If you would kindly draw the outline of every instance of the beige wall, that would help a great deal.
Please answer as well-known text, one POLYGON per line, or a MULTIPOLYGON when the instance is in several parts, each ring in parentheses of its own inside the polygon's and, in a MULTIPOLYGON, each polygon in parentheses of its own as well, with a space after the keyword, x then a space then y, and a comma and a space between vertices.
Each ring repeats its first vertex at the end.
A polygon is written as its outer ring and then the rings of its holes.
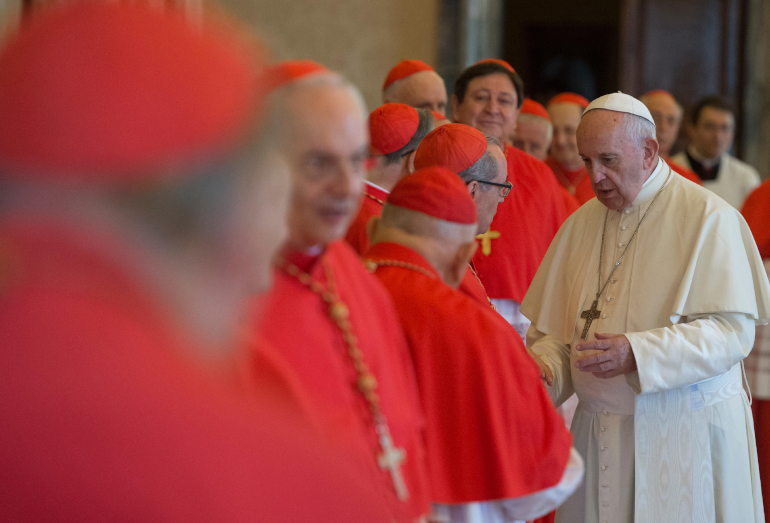
POLYGON ((438 0, 217 0, 218 4, 256 28, 271 48, 276 59, 302 58, 315 60, 334 70, 341 72, 361 89, 370 110, 381 104, 381 85, 388 70, 400 60, 410 58, 423 60, 435 67, 437 58, 438 0))

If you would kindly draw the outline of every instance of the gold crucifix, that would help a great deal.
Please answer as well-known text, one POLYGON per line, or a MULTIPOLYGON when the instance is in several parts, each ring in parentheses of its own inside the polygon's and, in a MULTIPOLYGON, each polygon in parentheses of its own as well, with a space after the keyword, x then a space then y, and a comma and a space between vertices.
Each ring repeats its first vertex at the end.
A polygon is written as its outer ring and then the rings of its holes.
POLYGON ((404 449, 395 447, 386 424, 379 424, 377 428, 381 448, 383 452, 378 455, 378 464, 382 470, 389 470, 398 499, 405 502, 409 497, 409 493, 401 471, 401 464, 406 458, 406 453, 404 449))
POLYGON ((598 299, 594 300, 590 309, 586 310, 581 313, 581 318, 586 319, 585 325, 580 339, 586 339, 591 325, 594 320, 599 318, 601 311, 597 309, 598 299))
POLYGON ((501 234, 500 232, 491 230, 491 227, 486 233, 482 234, 476 236, 476 239, 482 240, 482 252, 485 256, 489 256, 491 253, 491 242, 492 240, 500 238, 501 234))

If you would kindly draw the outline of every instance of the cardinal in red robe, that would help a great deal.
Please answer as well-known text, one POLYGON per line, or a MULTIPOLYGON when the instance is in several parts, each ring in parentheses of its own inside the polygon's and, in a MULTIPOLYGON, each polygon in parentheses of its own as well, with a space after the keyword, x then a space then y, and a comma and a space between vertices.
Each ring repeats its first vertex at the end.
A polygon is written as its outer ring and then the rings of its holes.
POLYGON ((30 18, 0 54, 0 156, 3 204, 0 218, 0 439, 0 511, 5 521, 287 522, 388 520, 381 500, 357 480, 346 456, 316 440, 290 413, 241 395, 234 377, 245 288, 269 286, 269 259, 283 236, 281 224, 266 218, 287 208, 288 184, 279 163, 265 163, 271 154, 251 132, 259 129, 259 61, 220 26, 188 27, 181 18, 122 3, 80 2, 30 18))
MULTIPOLYGON (((283 90, 281 106, 273 108, 284 116, 285 134, 276 137, 290 159, 292 186, 288 221, 289 239, 277 257, 273 289, 263 298, 254 300, 259 313, 248 325, 271 344, 304 389, 301 399, 321 439, 340 444, 357 464, 362 481, 377 489, 388 502, 391 517, 399 521, 412 521, 429 513, 422 432, 424 423, 405 339, 390 299, 380 283, 364 269, 360 259, 343 238, 361 203, 369 144, 365 110, 351 85, 339 75, 327 71, 310 79, 299 75, 278 89, 283 90)), ((255 365, 258 377, 262 369, 255 365)))
POLYGON ((477 209, 462 181, 446 168, 432 167, 412 174, 397 185, 374 225, 373 245, 364 259, 391 294, 408 340, 417 375, 419 391, 426 413, 426 445, 435 516, 461 522, 473 503, 491 518, 524 519, 541 516, 563 502, 580 483, 583 462, 571 447, 571 438, 540 381, 540 374, 514 330, 499 315, 456 290, 462 280, 466 264, 475 250, 477 209))
POLYGON ((408 175, 413 169, 414 154, 420 142, 433 128, 434 116, 429 110, 418 109, 399 103, 389 103, 375 109, 369 116, 370 148, 370 163, 364 188, 364 198, 358 213, 346 235, 346 240, 360 256, 368 249, 369 243, 366 227, 370 218, 379 215, 388 193, 402 177, 408 175))
POLYGON ((402 103, 416 108, 427 109, 441 115, 445 115, 447 103, 447 94, 444 80, 433 68, 421 60, 407 59, 399 62, 387 74, 382 89, 383 103, 402 103))

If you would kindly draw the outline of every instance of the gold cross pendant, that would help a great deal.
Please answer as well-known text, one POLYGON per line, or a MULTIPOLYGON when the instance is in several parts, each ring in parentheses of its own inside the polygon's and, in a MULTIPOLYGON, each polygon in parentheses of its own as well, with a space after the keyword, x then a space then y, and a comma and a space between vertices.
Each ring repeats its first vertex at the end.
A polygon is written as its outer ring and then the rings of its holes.
POLYGON ((581 314, 581 318, 586 319, 585 325, 581 335, 581 339, 587 339, 588 333, 593 320, 598 319, 600 315, 601 311, 597 309, 598 303, 598 298, 593 301, 591 308, 582 312, 581 314))
POLYGON ((488 231, 483 234, 477 235, 476 238, 482 241, 482 252, 485 256, 489 256, 491 253, 491 244, 492 240, 500 238, 501 234, 500 232, 491 230, 491 227, 488 231))

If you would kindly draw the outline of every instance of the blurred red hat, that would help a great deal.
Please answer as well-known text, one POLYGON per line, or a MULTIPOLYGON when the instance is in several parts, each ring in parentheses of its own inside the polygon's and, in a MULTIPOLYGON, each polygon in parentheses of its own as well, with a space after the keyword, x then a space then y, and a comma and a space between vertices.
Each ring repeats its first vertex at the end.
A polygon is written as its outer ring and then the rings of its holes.
POLYGON ((566 92, 557 95, 550 99, 547 104, 548 106, 559 103, 570 103, 575 104, 585 109, 590 103, 586 98, 578 94, 570 92, 566 92))
POLYGON ((547 111, 543 105, 529 98, 525 98, 523 102, 520 110, 520 114, 528 114, 536 116, 544 119, 550 121, 550 117, 547 111))
POLYGON ((331 72, 328 68, 312 60, 286 60, 275 64, 269 67, 266 71, 271 90, 282 86, 308 76, 327 73, 331 72))
POLYGON ((419 123, 419 114, 415 108, 401 103, 388 103, 377 108, 369 115, 369 123, 372 154, 378 154, 383 155, 395 152, 407 145, 417 131, 419 123))
POLYGON ((475 204, 462 180, 454 173, 443 167, 435 166, 419 170, 401 179, 388 197, 386 205, 392 205, 422 213, 432 217, 460 224, 475 224, 477 220, 477 212, 475 204))
POLYGON ((412 59, 414 60, 403 60, 391 69, 386 78, 382 89, 384 90, 394 82, 412 75, 418 72, 425 71, 435 71, 432 67, 422 61, 412 59))
POLYGON ((180 15, 164 14, 145 6, 100 2, 75 2, 65 7, 51 9, 27 22, 0 54, 0 160, 4 177, 16 177, 125 183, 186 174, 179 166, 190 160, 201 160, 227 151, 252 127, 265 87, 257 81, 262 63, 255 52, 230 34, 233 25, 208 25, 203 28, 191 28, 180 15))
POLYGON ((516 73, 515 69, 506 61, 500 59, 492 58, 483 59, 478 61, 475 65, 486 63, 494 63, 502 66, 507 69, 512 73, 516 73))
POLYGON ((442 166, 457 174, 463 171, 474 164, 483 156, 487 149, 487 137, 480 131, 467 125, 455 123, 450 123, 437 128, 429 133, 423 140, 417 150, 414 161, 415 169, 421 169, 433 166, 442 166))

